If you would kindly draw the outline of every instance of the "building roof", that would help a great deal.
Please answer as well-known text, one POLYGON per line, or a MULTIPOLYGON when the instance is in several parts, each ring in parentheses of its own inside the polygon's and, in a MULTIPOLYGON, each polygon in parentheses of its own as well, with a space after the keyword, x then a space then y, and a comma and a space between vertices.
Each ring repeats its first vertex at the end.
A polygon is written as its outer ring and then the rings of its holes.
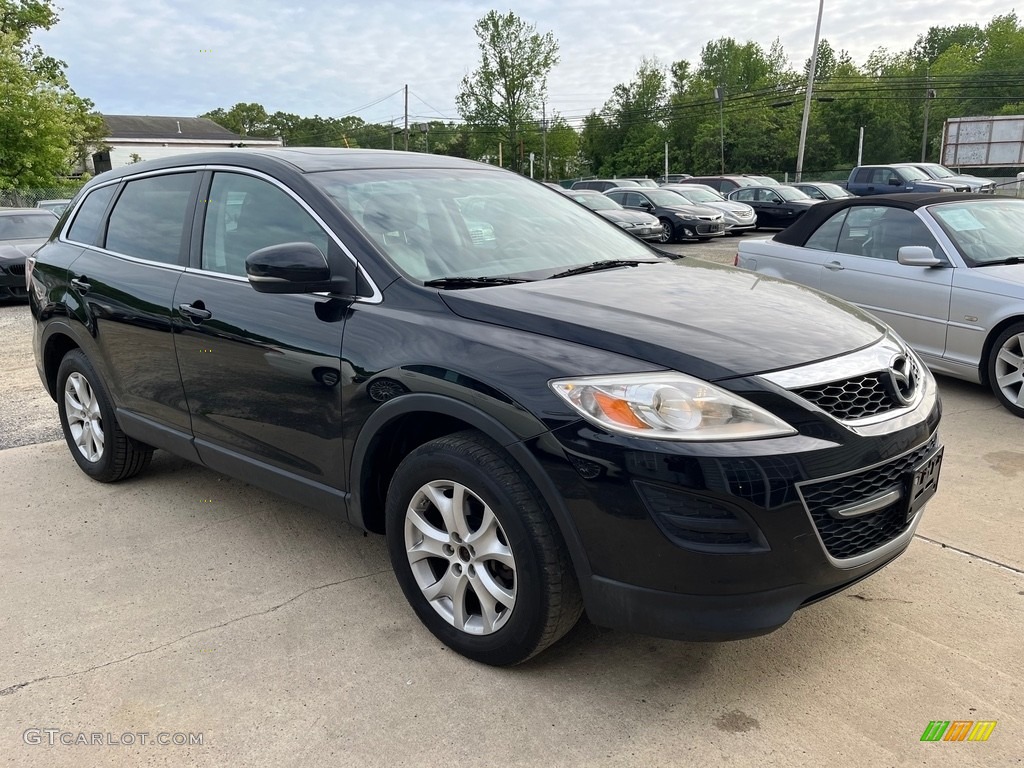
POLYGON ((106 139, 159 139, 243 141, 245 137, 241 137, 207 118, 190 117, 118 115, 103 114, 103 119, 106 125, 106 139))

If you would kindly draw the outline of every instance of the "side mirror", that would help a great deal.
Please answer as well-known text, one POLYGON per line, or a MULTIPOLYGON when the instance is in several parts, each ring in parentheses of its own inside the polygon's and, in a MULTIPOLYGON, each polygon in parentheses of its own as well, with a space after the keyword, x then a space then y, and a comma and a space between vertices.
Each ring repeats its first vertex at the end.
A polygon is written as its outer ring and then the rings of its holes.
POLYGON ((931 248, 927 246, 903 246, 898 249, 897 256, 897 262, 905 266, 918 267, 938 267, 947 265, 945 261, 935 256, 931 248))
POLYGON ((898 178, 891 178, 887 181, 889 186, 902 186, 904 182, 898 178))
POLYGON ((289 294, 324 292, 344 292, 348 285, 348 280, 341 278, 333 278, 326 257, 314 244, 306 242, 293 242, 270 246, 251 253, 246 259, 246 272, 250 283, 255 290, 262 293, 289 294))
POLYGON ((646 200, 640 202, 640 207, 644 209, 649 211, 654 208, 653 204, 646 200))

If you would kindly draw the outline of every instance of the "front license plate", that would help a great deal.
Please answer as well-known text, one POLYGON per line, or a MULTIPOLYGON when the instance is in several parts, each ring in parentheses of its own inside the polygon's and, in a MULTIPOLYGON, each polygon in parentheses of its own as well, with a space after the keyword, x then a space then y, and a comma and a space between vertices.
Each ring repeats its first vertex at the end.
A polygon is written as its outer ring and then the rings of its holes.
POLYGON ((937 489, 944 448, 940 447, 937 451, 912 470, 907 518, 912 518, 935 493, 937 489))

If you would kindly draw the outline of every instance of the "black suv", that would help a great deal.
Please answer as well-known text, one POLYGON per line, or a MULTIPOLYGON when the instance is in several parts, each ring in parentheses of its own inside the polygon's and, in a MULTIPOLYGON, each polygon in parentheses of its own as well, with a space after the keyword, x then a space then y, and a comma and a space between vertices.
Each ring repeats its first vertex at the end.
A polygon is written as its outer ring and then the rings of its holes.
POLYGON ((414 611, 436 636, 464 655, 493 665, 521 662, 563 636, 585 610, 595 624, 691 640, 741 638, 777 629, 799 608, 841 590, 890 562, 907 547, 937 480, 942 451, 937 435, 940 407, 934 381, 918 357, 878 321, 830 296, 730 267, 664 255, 553 190, 497 168, 436 155, 298 148, 222 151, 137 164, 98 175, 76 196, 48 243, 28 261, 35 355, 42 381, 56 402, 71 455, 85 473, 104 483, 136 475, 158 447, 307 504, 332 509, 357 527, 385 534, 396 576, 414 611))

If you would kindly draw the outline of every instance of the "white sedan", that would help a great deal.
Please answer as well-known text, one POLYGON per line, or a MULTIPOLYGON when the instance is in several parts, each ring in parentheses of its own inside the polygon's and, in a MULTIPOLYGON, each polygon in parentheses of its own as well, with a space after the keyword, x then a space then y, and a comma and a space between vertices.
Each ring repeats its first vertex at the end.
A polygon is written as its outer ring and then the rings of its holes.
POLYGON ((826 292, 860 306, 893 327, 936 372, 990 386, 1003 407, 1024 418, 1024 200, 966 194, 889 194, 819 203, 789 228, 769 239, 740 241, 735 265, 761 274, 784 278, 826 292))

